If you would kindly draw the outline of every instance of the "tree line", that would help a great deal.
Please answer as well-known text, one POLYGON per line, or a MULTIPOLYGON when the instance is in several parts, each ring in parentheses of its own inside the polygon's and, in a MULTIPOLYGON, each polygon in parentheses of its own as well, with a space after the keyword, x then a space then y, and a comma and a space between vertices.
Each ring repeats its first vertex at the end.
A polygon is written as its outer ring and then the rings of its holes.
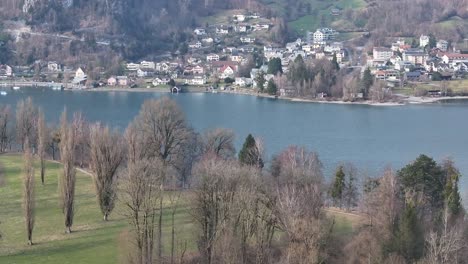
POLYGON ((356 70, 345 68, 341 69, 337 61, 335 53, 331 61, 327 59, 309 60, 304 60, 301 55, 297 56, 294 61, 289 64, 287 73, 283 73, 281 58, 271 58, 268 63, 268 69, 267 74, 271 74, 275 76, 267 81, 265 72, 259 71, 255 77, 256 88, 261 92, 267 93, 271 95, 278 95, 278 91, 281 89, 285 90, 286 96, 306 98, 319 98, 321 94, 325 97, 329 97, 348 101, 363 100, 371 100, 377 102, 382 102, 392 98, 392 92, 386 88, 385 82, 379 80, 375 80, 368 68, 364 70, 363 74, 356 70))
POLYGON ((75 209, 76 172, 78 166, 89 170, 95 187, 96 197, 103 221, 108 221, 116 205, 120 204, 129 225, 129 235, 124 242, 128 252, 124 261, 130 263, 373 263, 466 263, 467 224, 459 190, 460 173, 451 159, 438 162, 425 155, 421 155, 404 167, 396 171, 388 167, 379 177, 362 177, 358 169, 349 163, 340 164, 330 182, 326 180, 318 153, 301 146, 290 146, 275 155, 266 163, 263 141, 249 134, 238 154, 234 146, 235 135, 231 130, 219 128, 198 133, 189 125, 182 111, 173 100, 166 98, 145 101, 139 113, 123 132, 98 123, 90 124, 78 113, 69 118, 65 109, 56 130, 45 123, 43 111, 34 105, 30 98, 18 103, 14 123, 8 107, 0 108, 0 121, 5 119, 7 131, 15 131, 1 140, 4 152, 14 144, 24 152, 23 187, 23 208, 28 244, 32 245, 35 219, 35 189, 33 159, 39 159, 42 185, 48 180, 45 157, 59 158, 63 169, 58 181, 60 205, 64 219, 64 229, 66 233, 72 232, 75 209), (199 251, 187 254, 187 241, 180 234, 175 218, 183 203, 188 203, 191 217, 195 227, 194 239, 199 251), (330 211, 332 207, 340 212, 353 215, 363 221, 352 234, 345 236, 339 234, 337 221, 330 211), (163 239, 163 227, 170 230, 168 237, 163 239), (163 210, 169 217, 169 223, 163 220, 163 210))

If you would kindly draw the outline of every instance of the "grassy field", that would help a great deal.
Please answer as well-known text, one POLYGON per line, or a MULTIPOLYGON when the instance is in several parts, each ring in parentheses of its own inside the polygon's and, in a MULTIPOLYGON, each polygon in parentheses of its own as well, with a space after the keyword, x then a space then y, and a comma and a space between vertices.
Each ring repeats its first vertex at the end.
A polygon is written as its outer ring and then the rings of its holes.
MULTIPOLYGON (((76 213, 71 234, 64 234, 64 219, 59 207, 57 189, 57 181, 60 170, 60 165, 56 163, 47 163, 46 185, 42 186, 36 169, 36 222, 33 237, 34 246, 27 246, 25 226, 21 210, 22 188, 21 172, 22 168, 22 157, 15 155, 8 155, 0 157, 0 161, 5 170, 3 184, 0 188, 0 228, 3 238, 0 242, 0 263, 63 263, 117 263, 120 257, 119 250, 119 235, 121 238, 128 227, 119 204, 115 209, 108 222, 104 222, 97 205, 90 176, 79 172, 77 176, 76 195, 76 213)), ((193 240, 193 226, 190 219, 187 206, 183 205, 176 217, 176 224, 181 239, 187 239, 189 251, 196 250, 193 240)), ((169 217, 165 211, 165 237, 169 239, 169 217)), ((168 244, 168 239, 164 242, 168 244)))
MULTIPOLYGON (((36 171, 36 222, 33 237, 34 246, 27 246, 25 226, 22 214, 21 204, 22 196, 22 157, 18 155, 0 155, 0 162, 4 169, 4 173, 0 178, 0 228, 3 238, 0 242, 0 263, 22 263, 51 264, 58 263, 62 264, 71 263, 117 263, 125 257, 122 248, 122 242, 127 240, 128 226, 121 207, 118 203, 108 222, 103 221, 96 202, 91 177, 81 172, 77 173, 76 198, 76 213, 71 234, 64 234, 64 219, 59 207, 57 189, 57 181, 60 171, 60 164, 47 162, 46 184, 42 187, 37 168, 36 171)), ((189 214, 188 199, 184 199, 176 217, 176 221, 178 241, 187 241, 187 253, 194 252, 196 248, 194 237, 194 227, 189 214)), ((327 211, 328 216, 335 217, 336 228, 335 232, 339 235, 349 235, 363 221, 357 216, 335 211, 327 211)), ((165 249, 167 252, 169 241, 170 220, 167 210, 164 214, 164 225, 165 249)))
MULTIPOLYGON (((356 9, 362 8, 366 5, 365 1, 361 0, 341 0, 337 1, 332 4, 326 2, 315 0, 305 0, 304 3, 310 3, 313 10, 315 10, 315 13, 301 17, 289 23, 289 26, 299 34, 304 36, 307 31, 314 31, 321 26, 322 22, 326 26, 332 27, 339 30, 349 30, 355 27, 350 21, 344 21, 342 16, 332 16, 330 13, 331 9, 336 8, 343 10, 347 8, 356 9)), ((281 3, 282 0, 279 0, 275 2, 277 6, 282 6, 281 3)))
MULTIPOLYGON (((419 83, 415 84, 413 83, 409 85, 409 86, 402 89, 394 89, 393 91, 394 93, 406 95, 411 96, 418 94, 418 91, 423 90, 442 90, 442 82, 429 82, 427 83, 419 83)), ((455 80, 447 81, 446 83, 448 88, 452 90, 453 93, 468 93, 468 82, 467 78, 462 80, 455 80)))
MULTIPOLYGON (((448 81, 446 82, 447 86, 447 88, 452 90, 455 93, 460 93, 462 92, 467 93, 468 91, 468 79, 463 79, 465 80, 454 80, 448 81)), ((418 84, 414 87, 413 91, 421 90, 435 90, 442 89, 443 82, 431 82, 429 83, 418 84)))

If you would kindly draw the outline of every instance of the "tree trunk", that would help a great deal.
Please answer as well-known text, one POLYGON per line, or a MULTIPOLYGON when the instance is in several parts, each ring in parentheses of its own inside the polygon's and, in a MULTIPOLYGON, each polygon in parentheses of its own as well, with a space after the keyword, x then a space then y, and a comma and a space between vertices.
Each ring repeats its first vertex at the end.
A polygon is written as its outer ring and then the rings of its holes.
POLYGON ((68 234, 69 234, 73 231, 71 231, 71 227, 69 226, 67 227, 66 228, 65 233, 68 234))
POLYGON ((104 222, 105 221, 108 221, 108 213, 106 212, 103 217, 104 222))
POLYGON ((31 246, 33 245, 33 243, 31 239, 29 240, 28 241, 28 245, 31 246))
POLYGON ((44 162, 45 163, 43 158, 41 157, 41 182, 43 186, 45 182, 45 166, 44 162))
MULTIPOLYGON (((162 225, 163 207, 163 195, 161 195, 160 202, 159 210, 158 229, 158 248, 157 255, 159 263, 163 262, 162 261, 162 225)), ((161 187, 162 191, 164 189, 162 184, 161 183, 161 187)))
POLYGON ((175 210, 173 210, 172 214, 171 218, 172 216, 171 222, 172 226, 171 235, 171 258, 170 263, 173 264, 174 264, 174 256, 175 238, 175 225, 174 227, 175 210))

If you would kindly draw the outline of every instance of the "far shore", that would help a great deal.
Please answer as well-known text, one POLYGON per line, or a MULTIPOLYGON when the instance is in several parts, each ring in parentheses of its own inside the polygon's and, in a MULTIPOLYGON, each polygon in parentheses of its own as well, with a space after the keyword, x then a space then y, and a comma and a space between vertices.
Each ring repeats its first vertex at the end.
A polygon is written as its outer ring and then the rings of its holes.
MULTIPOLYGON (((337 104, 358 105, 381 106, 401 106, 411 104, 429 104, 447 100, 468 100, 468 96, 436 97, 425 97, 409 96, 397 94, 399 100, 395 101, 382 102, 368 101, 370 100, 362 101, 327 100, 300 98, 281 96, 275 96, 259 93, 247 88, 236 88, 235 90, 225 91, 219 89, 215 92, 230 94, 245 95, 267 98, 285 100, 293 102, 318 103, 327 104, 337 104)), ((66 89, 72 91, 101 92, 128 92, 151 93, 170 93, 167 88, 141 88, 119 87, 114 87, 104 86, 104 87, 85 89, 66 89)), ((211 91, 206 91, 206 87, 200 86, 191 86, 183 93, 208 93, 211 91)), ((2 85, 5 87, 6 83, 2 85)))

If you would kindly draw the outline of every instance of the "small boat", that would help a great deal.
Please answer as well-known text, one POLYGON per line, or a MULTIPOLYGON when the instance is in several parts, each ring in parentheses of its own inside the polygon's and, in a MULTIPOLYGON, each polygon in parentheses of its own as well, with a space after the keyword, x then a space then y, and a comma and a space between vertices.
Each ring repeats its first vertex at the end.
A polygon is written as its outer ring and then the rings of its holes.
POLYGON ((15 86, 14 85, 13 90, 19 90, 21 88, 19 86, 15 86))
POLYGON ((6 91, 2 91, 1 90, 0 95, 4 96, 8 94, 7 93, 6 91))

